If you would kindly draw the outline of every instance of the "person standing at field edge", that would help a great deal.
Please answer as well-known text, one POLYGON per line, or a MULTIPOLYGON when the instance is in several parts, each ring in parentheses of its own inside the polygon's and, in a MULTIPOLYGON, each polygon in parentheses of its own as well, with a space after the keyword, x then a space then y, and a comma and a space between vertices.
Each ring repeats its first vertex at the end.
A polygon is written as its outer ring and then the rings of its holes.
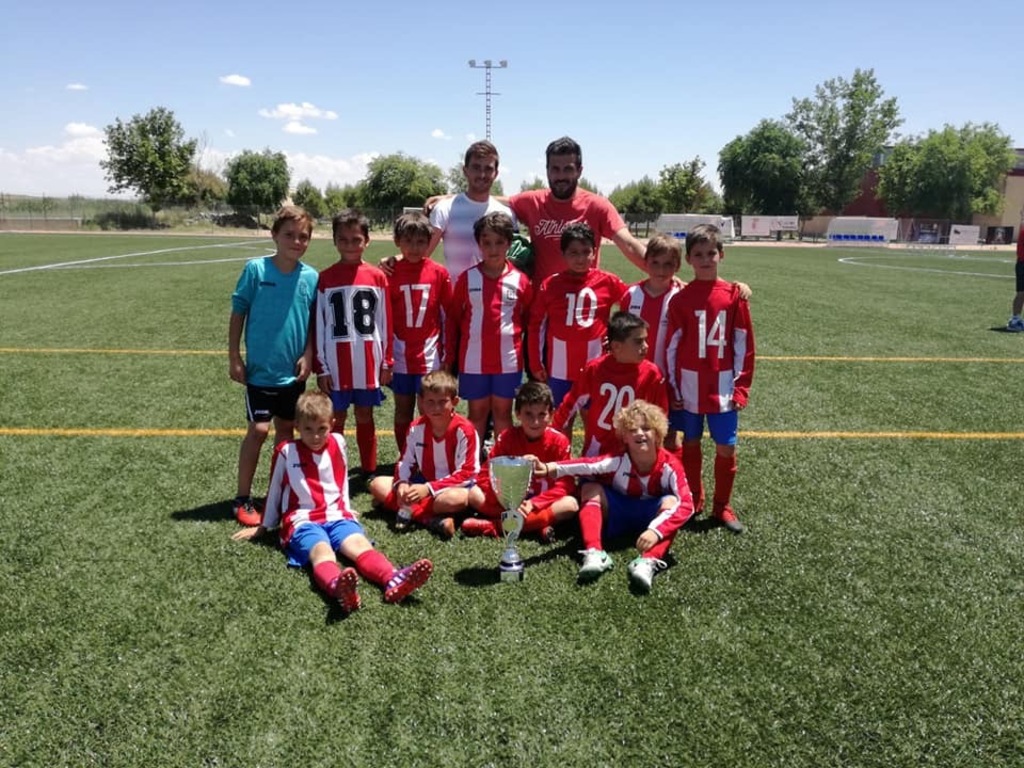
POLYGON ((1024 332, 1024 319, 1020 316, 1024 306, 1024 230, 1024 212, 1022 210, 1021 225, 1018 229, 1016 249, 1017 258, 1015 266, 1016 293, 1012 303, 1012 313, 1006 329, 1012 332, 1024 332))
POLYGON ((313 219, 304 209, 287 205, 277 212, 270 231, 277 250, 274 255, 247 261, 233 293, 228 336, 229 378, 246 386, 246 413, 248 426, 239 451, 237 494, 232 504, 233 514, 241 525, 258 526, 262 518, 251 497, 251 489, 262 446, 268 436, 271 420, 275 428, 275 444, 294 438, 295 404, 306 387, 306 381, 312 369, 312 350, 309 337, 310 315, 315 300, 318 275, 315 269, 300 262, 309 245, 313 228, 313 219), (240 349, 244 329, 246 353, 244 361, 240 349))

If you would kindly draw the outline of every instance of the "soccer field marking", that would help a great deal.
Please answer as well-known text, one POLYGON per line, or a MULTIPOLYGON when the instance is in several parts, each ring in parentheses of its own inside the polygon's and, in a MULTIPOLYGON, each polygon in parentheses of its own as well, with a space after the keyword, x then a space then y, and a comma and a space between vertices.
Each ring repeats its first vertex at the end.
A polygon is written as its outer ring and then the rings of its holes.
MULTIPOLYGON (((872 261, 900 258, 905 255, 892 253, 887 255, 861 255, 840 257, 836 260, 843 265, 860 266, 894 270, 989 278, 1004 280, 1014 279, 1013 274, 1002 274, 982 273, 967 271, 908 266, 889 264, 866 263, 872 261)), ((910 251, 907 256, 917 258, 921 257, 965 261, 971 260, 1005 264, 1012 264, 1014 259, 999 257, 977 257, 969 255, 946 254, 934 255, 910 251)))
MULTIPOLYGON (((0 270, 0 276, 30 272, 77 268, 90 268, 101 262, 138 257, 142 257, 187 251, 239 247, 249 250, 253 249, 253 243, 246 241, 238 242, 222 243, 173 247, 148 251, 102 256, 85 259, 24 267, 5 270, 0 270)), ((225 260, 218 260, 182 262, 181 265, 192 264, 218 263, 225 260)), ((117 265, 125 267, 136 267, 153 266, 149 264, 137 264, 133 265, 117 265)), ((237 257, 226 261, 235 261, 242 260, 248 257, 237 257)), ((268 250, 266 246, 258 246, 263 252, 268 250)))
MULTIPOLYGON (((754 431, 740 431, 739 437, 744 439, 791 440, 825 439, 834 440, 946 440, 979 441, 1024 440, 1024 432, 937 432, 920 430, 859 432, 834 430, 814 431, 754 431)), ((138 438, 167 437, 220 437, 242 438, 246 430, 237 428, 213 429, 198 429, 176 428, 172 429, 104 428, 56 428, 0 427, 0 437, 115 437, 138 438)), ((393 437, 392 430, 377 430, 377 436, 393 437)))
MULTIPOLYGON (((955 363, 986 364, 1024 364, 1024 358, 946 357, 920 357, 898 356, 887 357, 863 356, 764 355, 759 355, 758 361, 790 362, 887 363, 955 363)), ((188 350, 142 349, 80 348, 56 348, 0 347, 0 354, 67 354, 184 356, 222 356, 227 353, 223 350, 188 350)))

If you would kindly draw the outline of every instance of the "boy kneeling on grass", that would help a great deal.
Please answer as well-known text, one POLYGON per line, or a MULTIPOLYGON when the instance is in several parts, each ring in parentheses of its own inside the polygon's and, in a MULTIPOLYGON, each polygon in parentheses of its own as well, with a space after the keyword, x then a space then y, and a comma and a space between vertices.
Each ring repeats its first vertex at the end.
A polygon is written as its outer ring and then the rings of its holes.
POLYGON ((683 469, 676 456, 662 447, 669 426, 663 409, 642 400, 636 400, 616 415, 614 421, 617 436, 626 447, 623 453, 546 463, 535 459, 535 476, 555 478, 569 476, 595 478, 582 486, 579 519, 583 545, 583 560, 577 576, 581 582, 594 580, 614 565, 604 548, 603 539, 639 534, 634 544, 640 555, 630 562, 627 570, 631 584, 640 591, 647 592, 651 589, 654 574, 668 566, 662 559, 667 553, 677 532, 693 514, 693 502, 683 469))
POLYGON ((300 439, 281 443, 275 450, 269 489, 261 525, 240 530, 232 536, 232 540, 250 540, 280 526, 280 542, 291 567, 311 567, 313 581, 320 591, 336 599, 347 614, 360 607, 361 601, 357 590, 358 574, 383 588, 385 602, 400 602, 427 581, 432 571, 432 562, 424 558, 399 570, 370 542, 351 508, 347 480, 347 465, 344 437, 332 431, 333 407, 330 397, 318 391, 307 391, 299 397, 296 407, 296 421, 300 439), (343 568, 338 564, 337 551, 356 566, 343 568))

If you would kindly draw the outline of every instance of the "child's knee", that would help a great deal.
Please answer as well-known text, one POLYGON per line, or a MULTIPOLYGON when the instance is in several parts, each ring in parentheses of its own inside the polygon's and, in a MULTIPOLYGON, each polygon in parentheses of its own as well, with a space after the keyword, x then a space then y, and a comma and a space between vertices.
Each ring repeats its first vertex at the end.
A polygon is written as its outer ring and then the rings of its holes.
POLYGON ((727 444, 716 444, 716 455, 725 458, 733 457, 736 453, 736 446, 727 444))

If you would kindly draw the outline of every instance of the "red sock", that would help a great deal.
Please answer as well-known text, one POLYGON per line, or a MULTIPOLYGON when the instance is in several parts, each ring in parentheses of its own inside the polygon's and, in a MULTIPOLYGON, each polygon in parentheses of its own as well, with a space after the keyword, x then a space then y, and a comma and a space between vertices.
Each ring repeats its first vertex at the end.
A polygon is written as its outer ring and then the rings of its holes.
POLYGON ((355 562, 355 566, 359 574, 367 580, 379 586, 385 586, 395 571, 394 566, 387 557, 377 550, 370 549, 358 556, 355 562))
POLYGON ((357 423, 356 428, 356 438, 360 456, 361 468, 364 472, 375 472, 377 465, 377 441, 374 422, 370 421, 365 423, 357 423))
POLYGON ((534 512, 526 518, 523 529, 523 533, 535 533, 543 531, 543 529, 554 524, 555 520, 551 507, 548 507, 534 512))
POLYGON ((404 454, 407 443, 408 434, 411 424, 410 422, 400 422, 396 420, 394 423, 394 431, 396 442, 398 449, 399 458, 401 458, 404 454))
POLYGON ((595 497, 586 502, 582 507, 579 513, 579 520, 584 549, 603 549, 601 537, 603 522, 603 517, 599 499, 595 497))
POLYGON ((654 545, 641 556, 658 559, 663 560, 667 554, 675 536, 663 539, 654 545))
POLYGON ((716 506, 723 506, 728 505, 730 501, 737 468, 737 460, 735 454, 727 457, 716 455, 714 469, 715 485, 713 499, 716 506))
POLYGON ((693 499, 695 512, 703 506, 704 496, 702 481, 702 456, 700 443, 684 443, 682 450, 682 461, 685 474, 693 499))
POLYGON ((314 582, 319 589, 326 594, 331 595, 333 582, 337 579, 341 572, 339 564, 335 561, 325 561, 313 566, 312 573, 314 582))

